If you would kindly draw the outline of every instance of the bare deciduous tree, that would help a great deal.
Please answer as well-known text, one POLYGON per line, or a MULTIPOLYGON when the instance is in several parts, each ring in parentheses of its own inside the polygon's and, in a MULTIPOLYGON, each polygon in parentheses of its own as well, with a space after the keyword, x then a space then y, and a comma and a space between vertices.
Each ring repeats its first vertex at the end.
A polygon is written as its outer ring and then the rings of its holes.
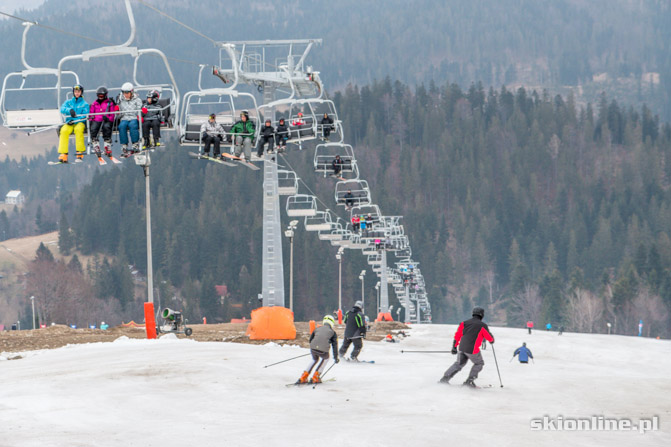
POLYGON ((582 288, 577 288, 567 295, 567 304, 565 310, 565 314, 570 328, 576 331, 593 333, 598 326, 598 322, 602 320, 604 312, 604 304, 602 300, 591 292, 582 288))
POLYGON ((538 286, 534 284, 528 283, 524 286, 524 290, 520 293, 511 297, 511 300, 514 310, 522 315, 525 320, 538 321, 540 317, 542 308, 542 298, 539 292, 538 286))

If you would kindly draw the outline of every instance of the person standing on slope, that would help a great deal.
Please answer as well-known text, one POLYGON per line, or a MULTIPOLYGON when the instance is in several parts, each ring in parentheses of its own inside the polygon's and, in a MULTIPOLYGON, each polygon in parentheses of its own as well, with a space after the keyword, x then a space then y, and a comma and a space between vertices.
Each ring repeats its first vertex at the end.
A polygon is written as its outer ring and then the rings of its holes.
POLYGON ((337 335, 333 328, 335 323, 334 318, 330 315, 326 315, 323 320, 323 325, 315 329, 310 336, 310 353, 312 357, 311 362, 295 384, 303 384, 308 382, 308 377, 313 368, 320 362, 313 376, 310 380, 310 383, 321 383, 321 374, 329 358, 329 344, 333 352, 335 364, 339 362, 337 347, 337 335))
POLYGON ((480 349, 483 338, 493 344, 494 338, 489 330, 488 325, 481 320, 484 318, 484 309, 480 307, 475 307, 472 312, 472 318, 468 320, 461 322, 455 334, 451 353, 458 355, 456 362, 448 368, 444 375, 440 380, 441 383, 447 383, 467 364, 468 360, 472 361, 473 365, 467 379, 464 383, 465 386, 476 387, 474 381, 484 366, 484 362, 480 349))
POLYGON ((344 321, 346 326, 343 343, 339 351, 340 356, 344 357, 351 343, 353 343, 354 347, 350 358, 354 361, 358 361, 357 358, 363 346, 363 338, 365 338, 366 330, 365 318, 362 312, 363 305, 362 301, 357 301, 352 309, 347 312, 344 321))
POLYGON ((514 352, 513 358, 519 355, 518 359, 520 363, 524 363, 527 364, 529 358, 533 358, 533 356, 531 352, 526 346, 526 342, 523 342, 523 343, 522 347, 516 349, 514 352))

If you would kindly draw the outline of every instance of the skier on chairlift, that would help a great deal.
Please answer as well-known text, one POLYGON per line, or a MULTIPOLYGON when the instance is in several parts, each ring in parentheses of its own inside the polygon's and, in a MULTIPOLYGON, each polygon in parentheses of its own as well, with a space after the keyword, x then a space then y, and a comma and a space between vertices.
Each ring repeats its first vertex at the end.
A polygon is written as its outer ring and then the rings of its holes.
POLYGON ((278 152, 284 152, 286 149, 287 142, 290 138, 289 129, 285 122, 285 118, 280 118, 275 134, 275 143, 277 147, 278 152))
POLYGON ((112 158, 112 150, 111 150, 113 126, 115 119, 115 104, 113 99, 108 97, 108 89, 104 86, 100 86, 96 92, 97 98, 90 106, 90 111, 91 115, 89 116, 90 136, 92 142, 93 150, 98 157, 102 155, 99 142, 98 135, 101 129, 103 139, 105 155, 112 158))
POLYGON ((83 98, 84 88, 78 84, 73 87, 73 97, 65 101, 61 107, 60 111, 65 117, 65 124, 62 125, 59 131, 59 145, 58 150, 59 154, 59 162, 63 163, 67 163, 69 147, 69 136, 74 132, 75 136, 76 156, 76 162, 82 162, 86 149, 84 138, 84 134, 86 127, 86 121, 90 108, 89 104, 83 98))
POLYGON ((209 115, 207 122, 202 124, 200 129, 201 139, 204 144, 203 155, 209 157, 211 144, 214 146, 214 158, 221 159, 220 146, 225 132, 223 126, 216 122, 216 114, 213 113, 209 115))
POLYGON ((118 99, 117 104, 120 113, 119 136, 122 147, 122 157, 128 157, 133 153, 139 152, 139 127, 138 114, 141 112, 142 104, 141 100, 134 91, 132 83, 126 81, 121 88, 121 94, 118 99), (130 133, 130 138, 132 145, 131 151, 128 150, 128 133, 130 133))
POLYGON ((263 157, 265 145, 268 145, 267 153, 273 153, 273 148, 275 136, 275 130, 270 119, 266 119, 264 125, 260 131, 260 136, 257 151, 257 155, 259 158, 263 157))
POLYGON ((160 129, 162 114, 161 106, 158 103, 160 95, 158 91, 153 90, 147 93, 146 103, 142 106, 142 117, 143 121, 142 126, 144 141, 143 149, 160 146, 160 129), (150 138, 150 129, 153 134, 153 147, 150 138))
POLYGON ((324 113, 323 117, 320 122, 320 123, 322 130, 323 139, 328 142, 330 134, 334 129, 333 123, 333 119, 329 117, 328 113, 324 113))
POLYGON ((254 144, 255 132, 255 126, 253 122, 249 120, 249 114, 247 111, 243 111, 240 116, 240 120, 234 124, 231 130, 234 140, 235 156, 242 158, 241 156, 243 149, 247 162, 251 162, 251 149, 254 144))

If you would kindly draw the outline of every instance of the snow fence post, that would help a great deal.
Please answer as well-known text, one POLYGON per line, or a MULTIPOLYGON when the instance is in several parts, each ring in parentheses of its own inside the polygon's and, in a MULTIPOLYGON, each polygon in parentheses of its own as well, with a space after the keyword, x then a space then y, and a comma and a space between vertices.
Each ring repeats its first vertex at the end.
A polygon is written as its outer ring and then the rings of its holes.
POLYGON ((154 313, 154 306, 152 302, 144 302, 145 323, 147 336, 147 339, 156 339, 157 336, 156 331, 156 325, 154 313))

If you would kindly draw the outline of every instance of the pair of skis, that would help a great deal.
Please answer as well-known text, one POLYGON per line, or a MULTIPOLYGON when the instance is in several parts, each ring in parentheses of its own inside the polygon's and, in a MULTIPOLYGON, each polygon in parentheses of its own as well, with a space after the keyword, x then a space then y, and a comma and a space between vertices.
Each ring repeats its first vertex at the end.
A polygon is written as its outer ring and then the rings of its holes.
MULTIPOLYGON (((66 162, 58 160, 59 161, 49 161, 48 164, 49 165, 74 164, 81 164, 83 161, 83 159, 75 159, 75 162, 73 163, 66 162)), ((104 165, 108 164, 102 156, 98 156, 97 158, 100 166, 104 165)), ((115 164, 121 164, 122 162, 116 158, 112 156, 109 156, 110 160, 115 164)))
POLYGON ((197 154, 190 151, 189 156, 194 159, 203 159, 216 162, 222 164, 229 166, 236 166, 237 164, 241 164, 253 170, 259 170, 260 168, 254 164, 245 160, 241 158, 225 152, 220 155, 228 160, 219 159, 202 154, 197 154))
POLYGON ((287 384, 284 386, 289 387, 296 386, 313 385, 313 388, 322 383, 335 381, 335 378, 327 378, 329 379, 324 379, 323 381, 316 383, 309 382, 301 383, 300 382, 287 384))

